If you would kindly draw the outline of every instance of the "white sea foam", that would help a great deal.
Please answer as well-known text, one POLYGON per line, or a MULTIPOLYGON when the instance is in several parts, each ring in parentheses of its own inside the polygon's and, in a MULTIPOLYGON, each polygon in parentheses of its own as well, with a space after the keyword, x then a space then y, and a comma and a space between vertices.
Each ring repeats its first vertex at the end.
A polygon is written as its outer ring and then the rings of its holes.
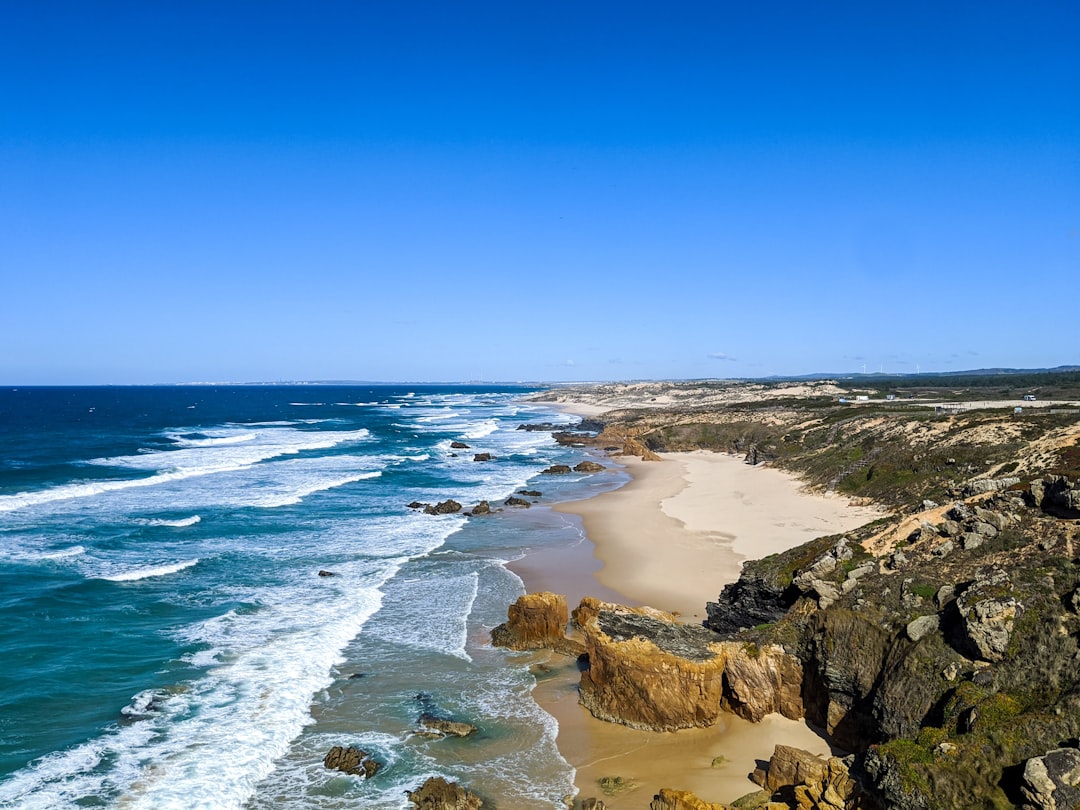
POLYGON ((180 447, 213 447, 251 442, 259 438, 259 433, 234 433, 229 435, 213 436, 205 436, 201 438, 190 438, 180 435, 172 436, 174 443, 180 447))
POLYGON ((98 576, 99 579, 115 582, 127 582, 169 575, 193 567, 200 561, 196 558, 178 563, 135 569, 115 574, 98 576))
POLYGON ((57 560, 79 556, 86 553, 85 547, 81 545, 77 545, 65 548, 47 551, 38 551, 15 553, 9 559, 28 562, 57 560))
POLYGON ((157 527, 166 527, 181 528, 191 526, 201 522, 201 516, 194 515, 190 517, 181 519, 148 519, 136 521, 142 525, 157 527))
POLYGON ((344 649, 380 605, 379 587, 404 560, 384 560, 379 573, 364 575, 371 563, 337 565, 337 578, 321 580, 315 589, 308 582, 263 592, 263 610, 241 613, 234 611, 189 628, 184 637, 212 647, 200 653, 202 663, 217 662, 182 688, 135 695, 129 714, 138 721, 115 729, 81 745, 31 764, 0 785, 0 805, 31 809, 74 808, 78 800, 91 796, 104 797, 109 805, 134 810, 238 809, 244 806, 259 782, 273 771, 275 762, 287 753, 290 743, 311 720, 309 707, 313 696, 332 682, 330 673, 344 649))
POLYGON ((350 431, 304 431, 285 429, 260 431, 241 443, 153 451, 134 455, 90 460, 89 464, 150 472, 154 474, 140 478, 98 480, 68 484, 12 495, 0 496, 0 512, 8 512, 32 506, 79 498, 88 498, 114 492, 156 486, 198 477, 246 470, 261 462, 306 451, 327 449, 347 443, 365 441, 371 434, 365 429, 350 431))
POLYGON ((306 497, 318 492, 332 489, 364 480, 380 477, 382 471, 372 471, 330 480, 312 482, 282 494, 264 496, 253 500, 246 501, 247 505, 265 508, 272 508, 298 504, 306 497))
POLYGON ((371 635, 399 644, 443 653, 468 661, 472 660, 466 651, 467 631, 467 619, 478 592, 478 574, 474 572, 462 576, 450 577, 427 577, 404 581, 396 579, 388 588, 383 600, 388 614, 393 616, 393 622, 379 622, 370 628, 371 635), (429 606, 433 603, 439 605, 438 611, 432 611, 429 606))

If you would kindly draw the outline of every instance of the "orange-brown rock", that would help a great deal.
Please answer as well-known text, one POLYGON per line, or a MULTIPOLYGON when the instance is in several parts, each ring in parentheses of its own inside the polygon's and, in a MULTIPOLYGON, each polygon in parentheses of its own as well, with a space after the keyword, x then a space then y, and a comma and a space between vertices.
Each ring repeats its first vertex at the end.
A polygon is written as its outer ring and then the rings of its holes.
POLYGON ((422 810, 478 810, 483 806, 483 802, 477 795, 453 782, 449 782, 441 777, 430 777, 417 791, 406 791, 408 801, 422 810))
POLYGON ((790 719, 801 719, 804 715, 802 692, 803 671, 801 662, 778 645, 761 646, 736 642, 725 642, 723 646, 725 654, 723 708, 753 722, 759 722, 768 714, 779 713, 790 719))
POLYGON ((821 758, 804 750, 778 744, 768 764, 753 773, 752 778, 767 790, 773 792, 783 791, 792 801, 788 806, 803 810, 859 810, 861 806, 859 785, 850 777, 846 763, 838 757, 821 758))
POLYGON ((646 446, 640 439, 629 437, 623 441, 622 454, 627 455, 637 456, 646 461, 662 461, 661 457, 646 446))
POLYGON ((561 647, 563 642, 568 618, 568 608, 565 596, 548 592, 521 595, 508 609, 508 621, 491 630, 492 641, 494 645, 516 650, 528 650, 561 647))
POLYGON ((590 668, 581 676, 581 701, 596 717, 638 728, 660 730, 713 725, 723 709, 755 722, 774 712, 796 720, 804 716, 801 694, 803 672, 799 660, 778 646, 716 641, 716 634, 706 628, 678 623, 673 615, 649 608, 628 608, 585 597, 573 617, 582 631, 590 668))
POLYGON ((653 799, 649 806, 649 810, 730 810, 728 805, 711 803, 704 801, 691 792, 674 790, 664 788, 660 790, 658 794, 654 795, 653 799))
POLYGON ((724 655, 722 646, 714 641, 715 634, 703 627, 679 624, 672 615, 649 608, 629 608, 586 597, 574 612, 574 620, 583 632, 590 667, 581 676, 580 701, 598 718, 645 730, 671 731, 682 728, 711 726, 719 715, 723 686, 724 655))

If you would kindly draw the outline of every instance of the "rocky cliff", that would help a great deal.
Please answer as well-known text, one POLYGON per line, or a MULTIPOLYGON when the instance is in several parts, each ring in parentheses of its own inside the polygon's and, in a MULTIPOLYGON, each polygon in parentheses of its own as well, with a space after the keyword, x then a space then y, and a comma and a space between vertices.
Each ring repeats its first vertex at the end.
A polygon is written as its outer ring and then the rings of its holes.
POLYGON ((630 608, 585 598, 573 615, 584 636, 589 667, 581 675, 581 702, 599 718, 642 729, 664 731, 713 725, 724 709, 756 722, 774 711, 794 719, 802 717, 801 687, 802 671, 799 661, 778 645, 720 641, 719 636, 705 628, 679 623, 674 616, 648 608, 630 608))
POLYGON ((875 558, 864 551, 881 540, 883 526, 871 526, 843 538, 825 538, 785 554, 747 564, 740 582, 726 588, 709 610, 708 624, 729 642, 779 644, 802 665, 801 696, 807 719, 825 729, 837 746, 856 752, 851 774, 864 785, 869 799, 891 808, 1009 807, 1025 803, 1021 779, 1028 762, 1078 738, 1080 723, 1080 523, 1068 514, 1073 492, 1080 490, 1075 477, 1052 476, 936 509, 931 508, 915 530, 875 558), (764 614, 761 605, 786 612, 774 621, 750 625, 764 614))

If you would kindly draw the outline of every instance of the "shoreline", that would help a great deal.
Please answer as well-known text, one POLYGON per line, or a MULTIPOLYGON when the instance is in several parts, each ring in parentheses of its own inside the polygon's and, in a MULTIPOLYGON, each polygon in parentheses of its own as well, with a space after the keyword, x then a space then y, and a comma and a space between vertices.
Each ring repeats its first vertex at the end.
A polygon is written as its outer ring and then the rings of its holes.
MULTIPOLYGON (((733 456, 705 451, 665 454, 659 463, 624 457, 610 458, 632 477, 624 486, 585 499, 553 505, 553 511, 581 520, 584 540, 572 547, 530 554, 508 566, 521 577, 528 592, 549 591, 565 594, 572 610, 584 594, 627 605, 648 604, 697 623, 705 619, 705 602, 715 600, 724 585, 737 579, 743 561, 790 548, 815 537, 851 529, 880 515, 876 510, 849 506, 845 498, 807 493, 793 475, 773 468, 749 467, 733 456)), ((828 755, 828 742, 804 722, 771 715, 757 725, 726 713, 716 726, 663 733, 642 731, 596 719, 578 701, 578 662, 552 653, 539 675, 533 698, 559 722, 557 744, 562 755, 574 768, 578 798, 599 797, 610 810, 644 810, 660 788, 690 790, 708 802, 730 802, 759 788, 748 777, 760 760, 767 760, 778 743, 828 755), (617 776, 634 786, 615 795, 604 794, 599 785, 600 778, 617 776)))

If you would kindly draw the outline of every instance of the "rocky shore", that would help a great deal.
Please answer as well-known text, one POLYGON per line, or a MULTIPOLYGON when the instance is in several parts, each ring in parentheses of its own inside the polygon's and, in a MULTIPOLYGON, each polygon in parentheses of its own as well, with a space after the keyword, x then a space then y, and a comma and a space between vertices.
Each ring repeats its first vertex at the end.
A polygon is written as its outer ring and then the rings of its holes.
MULTIPOLYGON (((646 387, 652 403, 633 409, 627 387, 616 388, 620 409, 598 414, 604 394, 595 392, 579 429, 555 433, 560 442, 593 447, 631 462, 636 481, 624 489, 559 510, 581 515, 607 573, 597 584, 638 599, 584 596, 571 611, 556 572, 508 608, 508 621, 492 631, 492 643, 513 650, 550 651, 551 659, 537 665, 538 697, 560 720, 560 747, 579 771, 577 809, 724 810, 731 808, 858 810, 1018 807, 1036 809, 1080 806, 1080 420, 1069 414, 1022 422, 1011 413, 987 410, 924 413, 841 409, 828 385, 800 387, 796 403, 785 394, 757 399, 736 387, 722 386, 708 406, 696 406, 683 385, 667 404, 663 385, 646 387), (756 514, 753 495, 704 472, 696 484, 689 472, 702 449, 738 454, 743 489, 762 465, 796 475, 813 492, 861 498, 880 510, 827 532, 811 521, 793 531, 778 499, 756 514), (695 511, 733 493, 738 499, 719 511, 751 516, 721 532, 695 511), (647 479, 655 497, 650 518, 627 507, 647 479), (697 607, 669 612, 699 594, 703 580, 717 586, 697 607), (604 735, 566 708, 570 697, 589 722, 624 732, 604 735), (736 560, 731 576, 709 572, 718 556, 736 560), (676 475, 644 472, 660 459, 676 475), (651 587, 648 578, 674 580, 672 589, 651 587), (749 728, 777 729, 772 737, 751 734, 749 728), (735 746, 718 755, 716 745, 727 738, 735 746), (741 561, 734 549, 763 552, 741 561), (757 760, 742 760, 748 743, 757 760), (799 738, 799 728, 822 735, 799 738)), ((448 807, 473 807, 465 789, 433 787, 448 807)))
MULTIPOLYGON (((881 474, 896 478, 895 459, 904 456, 921 481, 907 481, 881 500, 894 511, 857 529, 827 535, 745 564, 740 575, 710 602, 702 626, 688 625, 661 611, 585 599, 572 614, 571 630, 584 644, 579 690, 582 705, 603 720, 657 732, 719 724, 728 712, 755 722, 774 713, 809 719, 845 757, 828 757, 780 744, 752 773, 761 790, 742 796, 698 796, 679 788, 680 764, 672 763, 671 783, 637 805, 653 808, 855 808, 1074 807, 1080 797, 1080 455, 1076 417, 1019 425, 1001 412, 948 414, 925 425, 926 440, 878 415, 874 421, 837 413, 831 421, 803 413, 779 417, 790 431, 779 440, 795 445, 791 427, 800 427, 799 448, 778 451, 766 420, 742 414, 709 414, 713 440, 744 454, 749 465, 771 458, 829 485, 853 476, 849 491, 881 474), (838 458, 851 431, 863 447, 905 435, 908 439, 857 466, 838 458), (1004 453, 994 440, 1012 436, 1004 453)), ((704 434, 700 413, 667 414, 654 408, 648 416, 622 411, 595 421, 585 441, 635 452, 628 436, 653 452, 666 450, 672 438, 704 434)), ((582 800, 582 806, 603 806, 604 796, 582 800)))

